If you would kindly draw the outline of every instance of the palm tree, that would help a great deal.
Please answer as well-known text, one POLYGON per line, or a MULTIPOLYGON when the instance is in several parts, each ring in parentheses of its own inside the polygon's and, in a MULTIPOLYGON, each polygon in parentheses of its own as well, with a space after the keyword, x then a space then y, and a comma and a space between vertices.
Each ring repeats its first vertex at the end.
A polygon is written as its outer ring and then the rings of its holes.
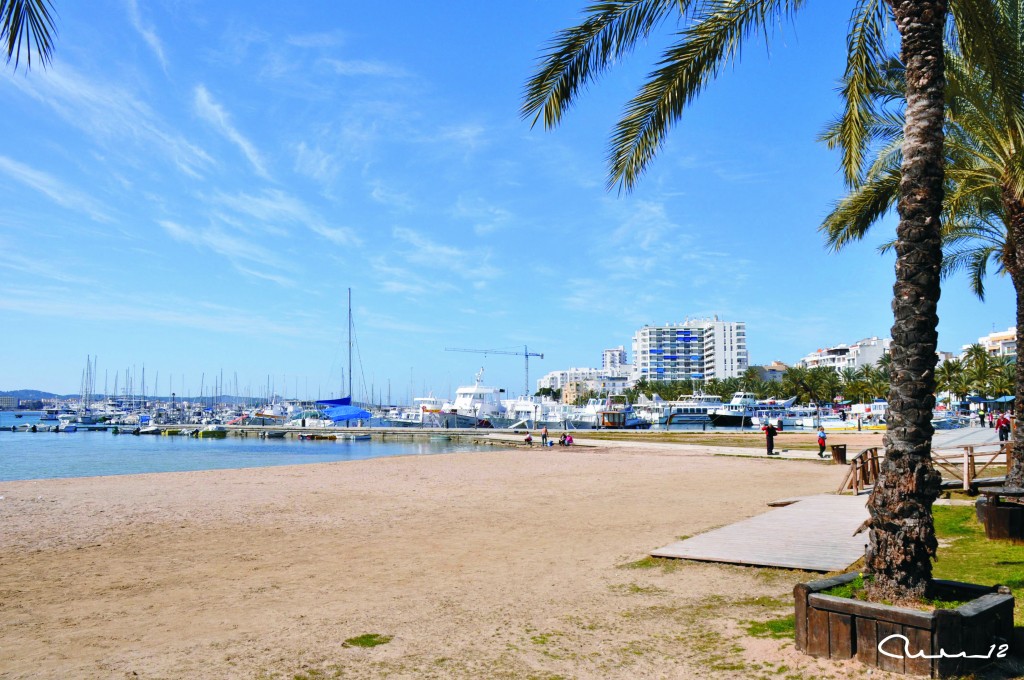
POLYGON ((57 32, 52 17, 54 10, 51 0, 0 0, 0 39, 5 45, 8 65, 14 59, 14 69, 17 70, 23 50, 25 55, 27 67, 31 68, 34 50, 37 59, 44 67, 50 62, 53 50, 52 36, 57 32))
POLYGON ((960 378, 964 373, 964 364, 958 359, 953 358, 940 363, 936 371, 937 390, 949 392, 952 400, 959 400, 961 394, 956 391, 960 378))
MULTIPOLYGON (((850 179, 857 170, 870 83, 876 79, 879 56, 885 53, 885 25, 892 17, 901 36, 901 56, 906 68, 906 135, 903 146, 892 347, 894 367, 883 474, 869 501, 872 528, 866 566, 874 575, 870 596, 879 599, 903 600, 922 596, 931 575, 931 561, 937 545, 930 510, 939 488, 939 477, 930 462, 931 425, 941 256, 940 220, 943 192, 943 128, 944 66, 943 39, 947 0, 855 0, 848 46, 845 133, 850 142, 843 164, 850 179)), ((728 63, 736 61, 745 38, 765 32, 803 6, 804 0, 606 0, 587 7, 582 24, 559 32, 527 87, 522 112, 550 128, 558 124, 583 87, 641 43, 669 16, 677 16, 684 25, 620 120, 611 139, 609 185, 631 190, 683 111, 728 63)), ((965 0, 950 0, 954 8, 972 5, 965 0)))
MULTIPOLYGON (((1024 335, 1024 127, 1020 122, 1024 117, 1024 8, 1019 0, 989 0, 973 4, 972 13, 987 26, 983 34, 964 22, 957 22, 946 56, 948 86, 946 116, 946 199, 943 212, 944 276, 965 269, 973 291, 984 300, 984 280, 991 266, 1000 274, 1009 274, 1016 293, 1018 338, 1024 335), (963 38, 971 35, 985 35, 980 45, 963 38)), ((823 226, 832 245, 838 247, 860 236, 893 206, 900 177, 901 90, 905 77, 902 65, 893 59, 874 83, 866 126, 874 132, 878 154, 870 164, 860 157, 864 171, 848 197, 839 203, 823 226)), ((1006 483, 1024 487, 1024 439, 1015 442, 1006 483)), ((1024 401, 1024 348, 1018 343, 1014 389, 1017 405, 1024 401)), ((829 143, 842 145, 840 125, 834 125, 824 136, 829 143)), ((1024 427, 1024 413, 1017 407, 1018 426, 1024 427)))
POLYGON ((966 372, 973 390, 982 396, 989 396, 989 385, 992 375, 992 365, 990 357, 984 353, 978 356, 969 358, 966 368, 966 372))

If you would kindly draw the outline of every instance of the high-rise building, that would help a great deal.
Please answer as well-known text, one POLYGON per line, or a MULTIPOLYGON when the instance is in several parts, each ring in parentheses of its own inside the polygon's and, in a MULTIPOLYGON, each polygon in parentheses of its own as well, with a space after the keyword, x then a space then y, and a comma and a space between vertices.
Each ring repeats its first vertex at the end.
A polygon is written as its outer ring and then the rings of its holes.
POLYGON ((602 374, 609 376, 628 376, 630 367, 627 361, 627 355, 623 345, 621 345, 616 348, 609 349, 605 349, 602 354, 602 374))
POLYGON ((745 322, 722 321, 716 316, 709 319, 687 319, 681 323, 672 323, 659 326, 644 326, 634 334, 632 345, 634 359, 633 368, 633 380, 667 381, 724 379, 731 377, 739 377, 749 366, 749 357, 747 348, 745 322))

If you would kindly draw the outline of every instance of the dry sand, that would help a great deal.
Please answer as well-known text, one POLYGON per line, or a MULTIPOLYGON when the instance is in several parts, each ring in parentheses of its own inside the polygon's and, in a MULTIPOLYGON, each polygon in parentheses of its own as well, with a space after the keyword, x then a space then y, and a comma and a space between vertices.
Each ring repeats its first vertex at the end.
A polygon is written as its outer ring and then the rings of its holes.
POLYGON ((864 671, 853 664, 823 664, 793 651, 792 641, 749 637, 742 624, 791 614, 791 588, 807 573, 683 562, 668 568, 624 568, 657 547, 767 510, 767 500, 835 490, 845 470, 818 462, 713 456, 705 450, 611 446, 592 449, 540 449, 405 457, 290 467, 0 483, 0 678, 230 678, 399 677, 520 678, 861 677, 864 671), (369 633, 393 636, 389 643, 367 649, 343 645, 346 639, 369 633))

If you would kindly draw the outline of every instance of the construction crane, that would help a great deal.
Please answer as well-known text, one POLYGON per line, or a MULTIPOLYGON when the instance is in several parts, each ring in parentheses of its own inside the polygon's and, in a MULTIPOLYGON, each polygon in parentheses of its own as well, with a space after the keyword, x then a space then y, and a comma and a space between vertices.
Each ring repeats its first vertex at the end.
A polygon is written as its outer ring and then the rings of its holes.
POLYGON ((544 358, 543 353, 533 353, 529 352, 528 347, 524 345, 523 352, 509 350, 487 349, 445 348, 445 351, 464 352, 484 354, 497 354, 523 356, 525 361, 525 379, 523 396, 530 396, 529 383, 529 358, 532 357, 544 358))

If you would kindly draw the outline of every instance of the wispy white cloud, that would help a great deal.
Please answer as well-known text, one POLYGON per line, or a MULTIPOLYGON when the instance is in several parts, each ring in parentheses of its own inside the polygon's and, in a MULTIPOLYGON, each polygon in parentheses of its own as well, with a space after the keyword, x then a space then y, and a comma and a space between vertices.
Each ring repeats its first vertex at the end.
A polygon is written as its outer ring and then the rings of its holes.
POLYGON ((261 155, 254 145, 233 126, 230 116, 220 104, 215 101, 204 85, 198 85, 194 92, 194 103, 197 114, 204 120, 213 125, 216 130, 239 148, 260 177, 269 178, 265 163, 261 155))
POLYGON ((146 323, 148 327, 190 328, 216 333, 224 333, 264 339, 273 336, 292 338, 305 337, 317 333, 316 329, 284 320, 247 313, 239 308, 207 303, 198 306, 192 301, 156 296, 142 298, 121 296, 107 291, 101 296, 77 289, 73 291, 65 287, 22 287, 8 290, 11 295, 0 297, 0 310, 44 317, 98 321, 146 323))
MULTIPOLYGON (((183 173, 194 178, 201 178, 201 172, 212 164, 213 160, 204 150, 190 142, 177 133, 132 92, 114 83, 97 83, 63 62, 46 72, 44 77, 16 77, 7 70, 0 70, 0 83, 6 83, 49 107, 69 124, 81 130, 98 143, 119 154, 125 154, 126 142, 131 142, 147 154, 146 163, 151 165, 158 154, 166 158, 183 173)), ((143 163, 137 158, 130 158, 132 162, 143 163)))
POLYGON ((164 52, 162 43, 152 26, 144 23, 138 7, 137 0, 126 0, 129 18, 133 27, 140 35, 156 56, 165 72, 167 71, 168 65, 164 52))
POLYGON ((374 277, 381 290, 388 293, 399 294, 413 298, 429 297, 444 293, 451 293, 457 291, 458 287, 454 282, 434 276, 422 275, 415 272, 406 267, 397 266, 382 256, 370 258, 369 263, 374 272, 374 277))
POLYGON ((500 274, 499 270, 490 264, 491 257, 489 251, 478 249, 471 252, 451 245, 436 242, 416 231, 406 228, 398 227, 392 230, 395 240, 408 247, 398 253, 407 263, 444 271, 446 276, 459 278, 469 282, 475 289, 483 288, 500 274))
POLYGON ((202 229, 192 229, 170 220, 159 220, 158 223, 170 237, 177 241, 191 245, 198 249, 207 249, 223 257, 244 274, 261 278, 289 287, 295 285, 291 279, 265 270, 259 272, 240 263, 251 262, 278 270, 287 268, 287 262, 268 249, 261 246, 249 239, 228 233, 216 225, 202 229))
POLYGON ((306 228, 335 244, 351 246, 361 244, 361 239, 349 228, 328 225, 322 218, 317 215, 300 200, 279 190, 266 190, 258 194, 240 194, 236 195, 218 194, 213 199, 218 203, 240 214, 249 216, 268 224, 287 224, 306 228))
POLYGON ((42 194, 62 207, 89 215, 92 219, 102 222, 111 222, 110 212, 107 208, 85 193, 76 190, 52 176, 6 157, 0 155, 0 172, 14 180, 42 194))
POLYGON ((459 196, 452 212, 456 218, 472 222, 475 234, 482 235, 494 232, 508 225, 512 218, 512 214, 503 208, 495 206, 480 198, 459 196))
POLYGON ((396 331, 405 333, 428 334, 439 334, 448 330, 444 328, 428 326, 413 323, 387 315, 360 308, 359 317, 360 323, 365 326, 381 330, 396 331))
POLYGON ((295 157, 294 170, 322 184, 328 184, 337 174, 337 164, 333 155, 325 151, 318 146, 309 146, 304 141, 295 146, 295 157))
POLYGON ((30 278, 50 280, 66 284, 88 285, 94 282, 90 279, 70 273, 75 269, 67 263, 54 259, 52 255, 46 258, 41 258, 37 256, 24 255, 8 243, 0 240, 0 269, 11 271, 16 273, 20 279, 30 278))
POLYGON ((336 47, 344 43, 344 34, 337 31, 328 32, 314 33, 288 36, 285 41, 287 44, 302 48, 323 48, 336 47))
POLYGON ((405 211, 412 210, 415 204, 412 198, 406 193, 394 190, 386 186, 383 181, 377 180, 371 184, 370 198, 376 202, 387 206, 405 211))
POLYGON ((321 60, 338 75, 345 76, 371 76, 381 78, 403 78, 409 75, 404 69, 379 61, 325 59, 321 60))

